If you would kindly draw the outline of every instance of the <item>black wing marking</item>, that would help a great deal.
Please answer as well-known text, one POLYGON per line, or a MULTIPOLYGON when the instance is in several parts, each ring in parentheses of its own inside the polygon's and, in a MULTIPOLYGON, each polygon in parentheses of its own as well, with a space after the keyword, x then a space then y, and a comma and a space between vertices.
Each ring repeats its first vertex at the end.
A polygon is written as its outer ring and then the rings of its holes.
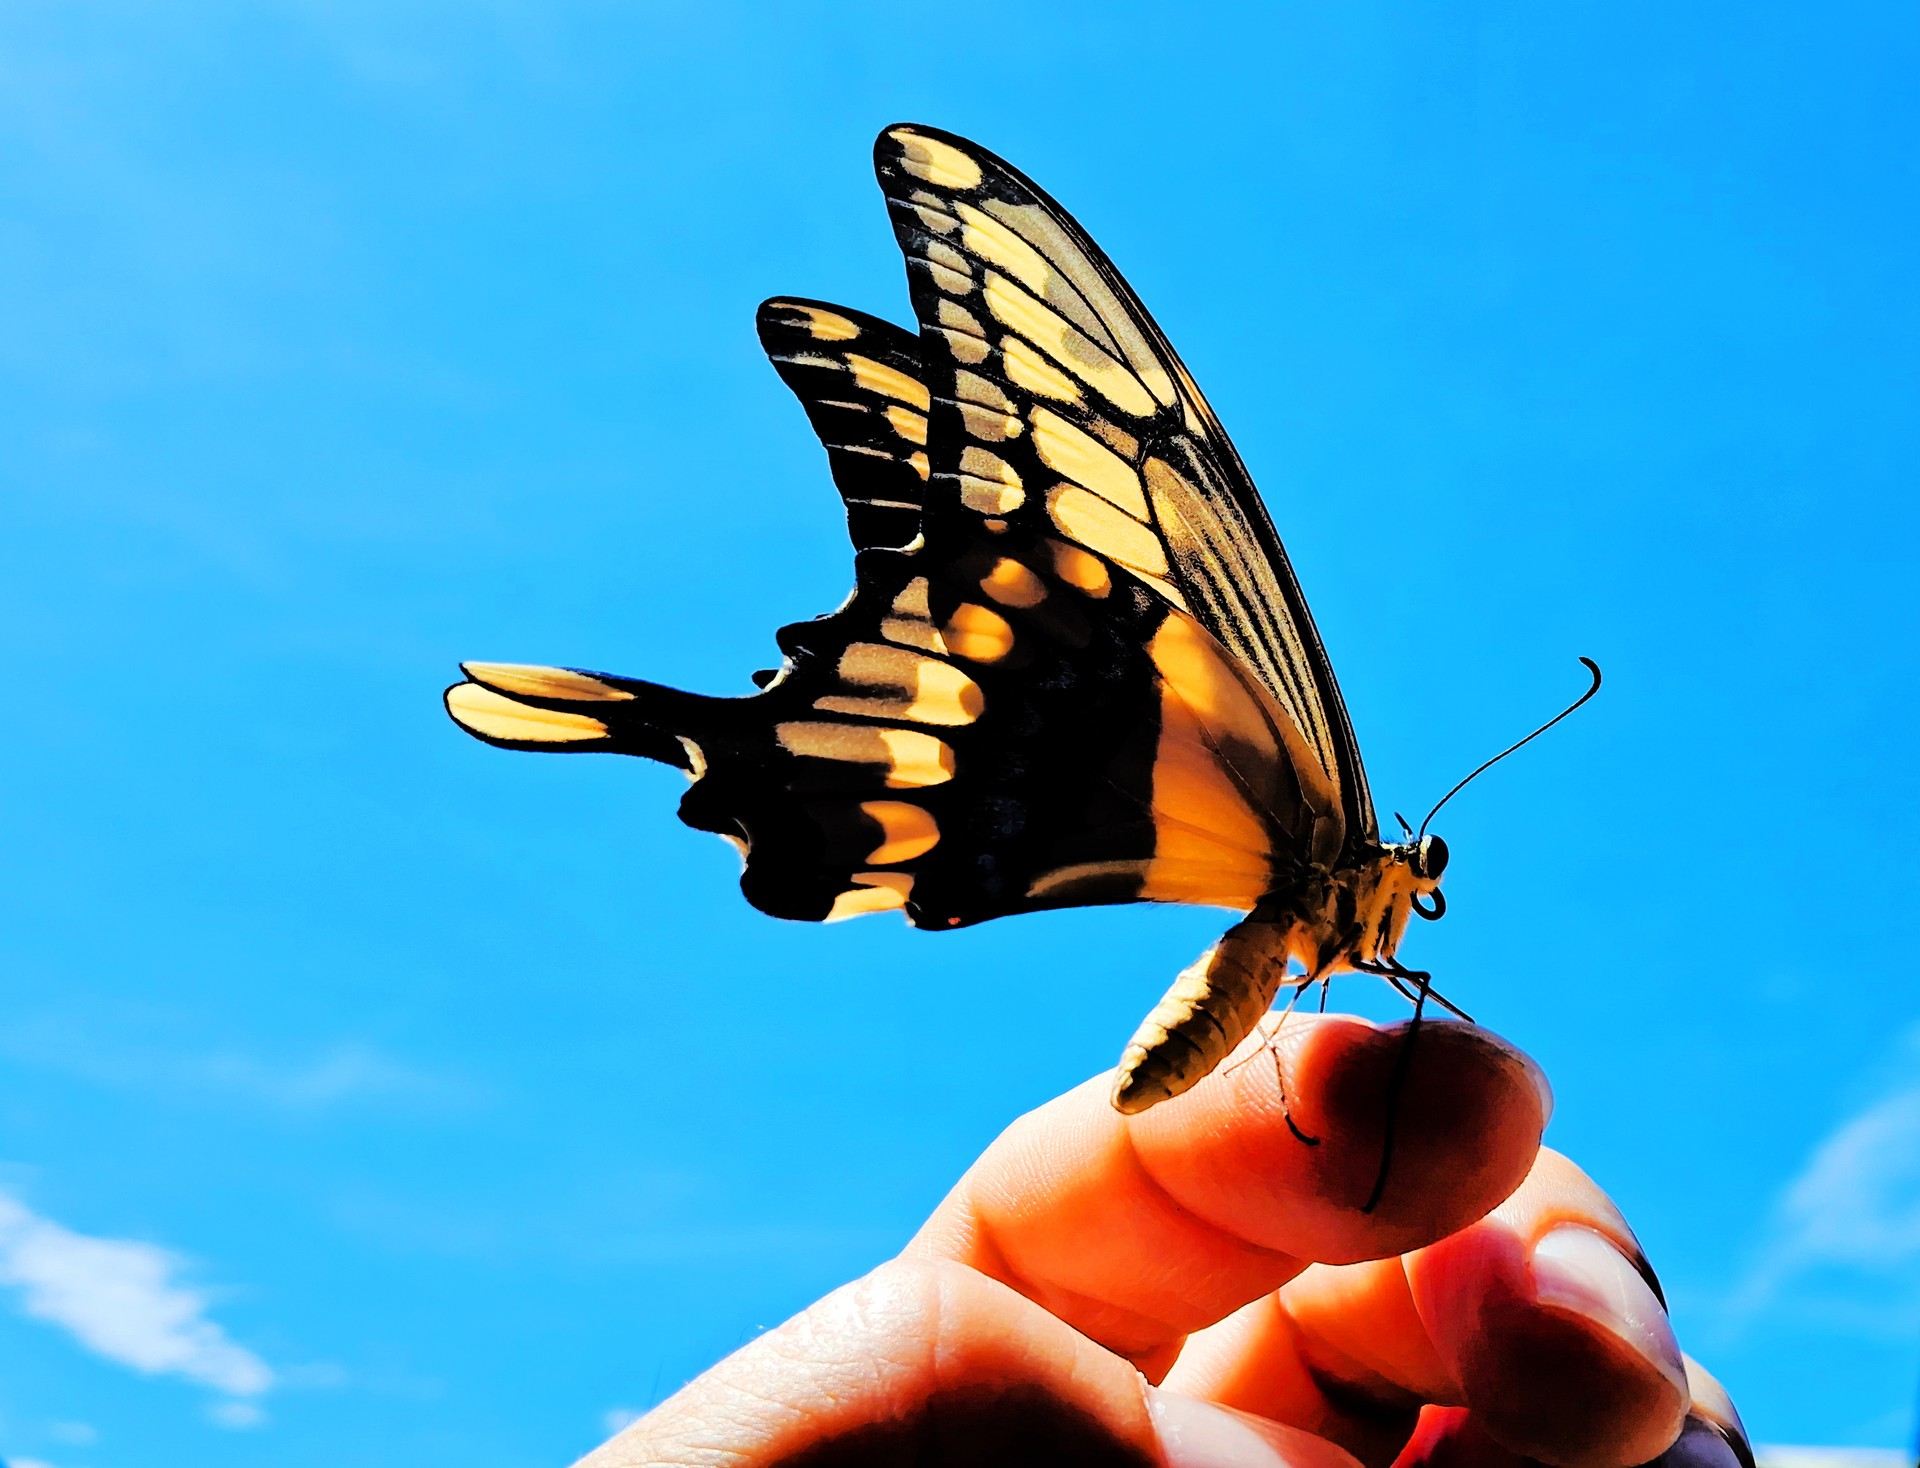
POLYGON ((919 367, 919 341, 913 333, 873 316, 840 306, 796 298, 774 298, 763 303, 758 312, 758 336, 780 376, 798 397, 827 452, 833 477, 846 505, 850 535, 856 548, 908 545, 920 531, 928 468, 926 445, 928 396, 919 367))
POLYGON ((1022 513, 1127 568, 1176 606, 1186 609, 1266 687, 1301 735, 1296 751, 1314 762, 1339 801, 1334 819, 1313 834, 1314 855, 1325 861, 1377 838, 1377 825, 1356 742, 1333 672, 1281 543, 1236 451, 1180 360, 1117 270, 1063 209, 1017 170, 970 142, 932 129, 904 125, 886 129, 875 143, 876 168, 907 263, 932 402, 929 440, 933 485, 957 484, 959 496, 934 494, 928 516, 973 513, 1006 520, 1022 513))

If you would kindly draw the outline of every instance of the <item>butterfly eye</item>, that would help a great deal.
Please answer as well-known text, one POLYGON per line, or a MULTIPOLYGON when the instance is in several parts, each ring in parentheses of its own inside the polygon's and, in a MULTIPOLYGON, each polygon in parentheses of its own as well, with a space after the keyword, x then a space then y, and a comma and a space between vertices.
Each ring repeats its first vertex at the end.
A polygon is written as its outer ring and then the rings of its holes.
POLYGON ((1420 839, 1415 864, 1417 870, 1422 877, 1431 880, 1438 880, 1445 870, 1449 857, 1449 851, 1443 839, 1437 836, 1427 836, 1420 839))

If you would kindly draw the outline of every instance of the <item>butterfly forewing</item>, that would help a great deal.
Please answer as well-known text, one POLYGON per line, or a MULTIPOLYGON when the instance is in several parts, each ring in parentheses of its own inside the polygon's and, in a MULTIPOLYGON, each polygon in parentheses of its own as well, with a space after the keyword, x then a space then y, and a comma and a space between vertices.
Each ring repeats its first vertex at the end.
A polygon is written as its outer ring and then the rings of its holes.
POLYGON ((1025 517, 1123 566, 1177 607, 1187 610, 1274 696, 1337 801, 1337 818, 1314 832, 1313 855, 1329 861, 1377 831, 1352 729, 1316 630, 1277 536, 1231 443, 1166 339, 1106 257, 1055 202, 1010 166, 962 139, 919 127, 888 128, 876 142, 876 167, 904 251, 932 397, 929 445, 933 477, 953 476, 960 493, 934 496, 929 515, 998 509, 999 518, 1025 517))

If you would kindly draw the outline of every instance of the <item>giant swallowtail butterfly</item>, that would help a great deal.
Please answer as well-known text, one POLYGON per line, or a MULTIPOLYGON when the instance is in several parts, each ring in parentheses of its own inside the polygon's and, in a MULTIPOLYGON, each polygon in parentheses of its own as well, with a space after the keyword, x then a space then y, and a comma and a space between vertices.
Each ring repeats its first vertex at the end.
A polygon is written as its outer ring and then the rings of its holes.
POLYGON ((876 170, 906 263, 917 334, 845 307, 782 297, 759 308, 760 340, 825 444, 855 547, 856 591, 837 612, 777 632, 785 663, 747 697, 705 697, 638 680, 570 669, 471 662, 445 699, 453 718, 478 738, 509 749, 632 753, 681 767, 692 779, 679 814, 741 849, 745 896, 769 915, 817 922, 897 908, 918 928, 945 929, 1044 908, 1138 901, 1214 904, 1249 914, 1178 980, 1124 1051, 1112 1099, 1134 1113, 1193 1086, 1249 1033, 1280 990, 1344 971, 1372 972, 1427 991, 1394 957, 1411 912, 1437 918, 1447 847, 1435 835, 1383 842, 1352 727, 1306 602, 1244 465, 1179 358, 1114 266, 1057 202, 977 144, 924 126, 893 126, 876 140, 876 170))

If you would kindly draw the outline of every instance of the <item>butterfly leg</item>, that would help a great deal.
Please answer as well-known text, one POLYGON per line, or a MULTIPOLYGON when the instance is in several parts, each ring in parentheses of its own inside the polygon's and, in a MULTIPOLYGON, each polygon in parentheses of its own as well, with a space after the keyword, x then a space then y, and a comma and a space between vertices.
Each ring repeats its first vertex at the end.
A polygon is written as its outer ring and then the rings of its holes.
POLYGON ((1388 1084, 1387 1107, 1380 1163, 1372 1189, 1361 1211, 1371 1215, 1383 1195, 1390 1168, 1396 1136, 1400 1097, 1423 1020, 1424 1005, 1429 995, 1429 974, 1407 970, 1404 976, 1418 983, 1414 1013, 1399 1048, 1388 1084))
POLYGON ((1394 960, 1375 961, 1350 958, 1346 962, 1353 971, 1383 978, 1404 998, 1411 1002, 1422 1002, 1422 995, 1464 1022, 1474 1023, 1473 1017, 1430 986, 1431 974, 1408 968, 1394 960))
MULTIPOLYGON (((1475 1022, 1472 1016, 1431 987, 1431 974, 1412 970, 1393 959, 1384 960, 1384 965, 1400 983, 1397 987, 1407 984, 1417 985, 1421 996, 1435 1003, 1459 1020, 1470 1024, 1475 1022)), ((1401 987, 1401 992, 1410 999, 1415 999, 1415 995, 1401 987)))
MULTIPOLYGON (((1233 1064, 1224 1074, 1229 1074, 1265 1053, 1272 1056, 1284 1119, 1295 1138, 1307 1146, 1320 1146, 1321 1138, 1307 1135, 1293 1119, 1288 1101, 1284 1068, 1278 1045, 1279 1034, 1307 988, 1311 987, 1313 980, 1309 974, 1295 979, 1282 982, 1292 982, 1292 994, 1271 1028, 1264 1031, 1261 1045, 1233 1064)), ((1322 981, 1322 1003, 1324 1012, 1325 985, 1322 981)))
MULTIPOLYGON (((1293 1118, 1288 1100, 1284 1067, 1278 1046, 1279 1033, 1301 997, 1312 981, 1310 977, 1304 977, 1294 987, 1293 992, 1275 1024, 1263 1037, 1263 1048, 1269 1052, 1273 1059, 1284 1119, 1290 1131, 1299 1142, 1311 1147, 1320 1145, 1321 1138, 1306 1134, 1293 1118)), ((1322 996, 1324 1005, 1325 988, 1323 984, 1322 996)))

